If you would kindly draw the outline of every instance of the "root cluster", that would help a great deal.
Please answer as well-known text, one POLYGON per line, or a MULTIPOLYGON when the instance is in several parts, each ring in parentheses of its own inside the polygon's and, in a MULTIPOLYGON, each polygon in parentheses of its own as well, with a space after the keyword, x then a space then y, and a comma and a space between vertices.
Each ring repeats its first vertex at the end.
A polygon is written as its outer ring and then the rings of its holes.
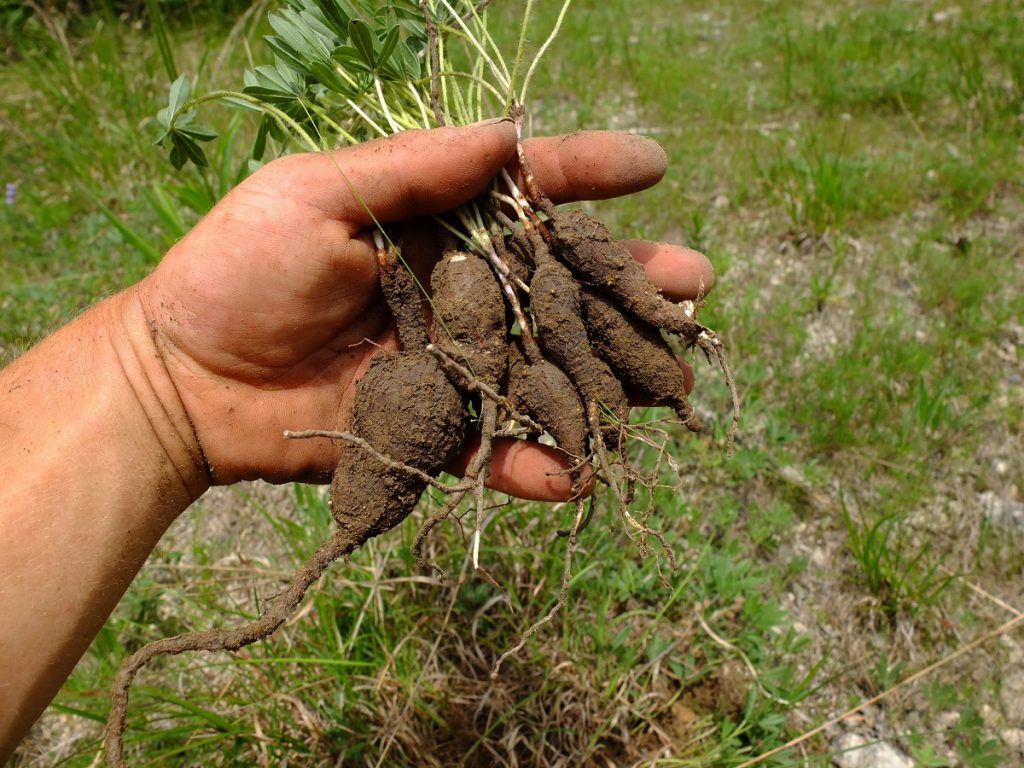
POLYGON ((545 432, 567 456, 575 497, 567 530, 563 580, 556 605, 496 662, 493 673, 555 614, 566 600, 577 539, 591 517, 583 496, 593 473, 612 488, 620 513, 643 555, 650 537, 660 541, 670 562, 672 556, 660 534, 629 511, 629 484, 635 477, 625 455, 629 407, 626 392, 674 410, 682 424, 694 432, 703 428, 687 398, 682 370, 663 332, 675 335, 686 349, 696 347, 722 367, 734 397, 733 432, 737 410, 735 389, 717 336, 695 319, 700 301, 671 302, 663 297, 647 278, 642 267, 601 223, 581 212, 556 209, 535 187, 525 164, 527 197, 506 173, 481 206, 490 213, 491 226, 463 248, 450 239, 430 278, 432 326, 424 324, 423 294, 402 261, 400 247, 376 232, 381 290, 398 326, 401 352, 378 354, 358 385, 350 432, 313 431, 285 434, 289 438, 332 438, 349 443, 334 473, 329 499, 338 530, 296 574, 287 590, 270 601, 258 620, 237 629, 190 633, 148 644, 126 660, 116 678, 106 736, 108 764, 124 766, 122 745, 129 689, 139 669, 156 656, 194 650, 235 650, 272 634, 287 618, 330 563, 405 520, 429 484, 445 493, 445 503, 423 523, 412 544, 416 561, 444 576, 440 568, 425 561, 424 545, 432 529, 452 515, 467 496, 477 511, 471 542, 473 565, 478 568, 487 474, 494 439, 506 436, 538 437, 545 432), (434 479, 455 457, 466 438, 472 411, 477 417, 481 445, 460 483, 446 486, 434 479))

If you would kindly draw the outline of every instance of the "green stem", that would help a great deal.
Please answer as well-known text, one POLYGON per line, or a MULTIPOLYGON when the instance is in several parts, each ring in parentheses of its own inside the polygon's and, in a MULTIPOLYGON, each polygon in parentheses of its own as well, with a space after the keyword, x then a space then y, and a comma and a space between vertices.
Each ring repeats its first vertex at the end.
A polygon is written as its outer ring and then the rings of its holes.
POLYGON ((420 127, 426 128, 430 128, 430 122, 425 103, 423 101, 417 89, 411 82, 407 82, 406 84, 416 104, 419 109, 422 120, 420 127))
POLYGON ((443 83, 445 78, 459 78, 471 80, 480 87, 488 90, 500 103, 504 101, 505 97, 501 92, 485 79, 478 75, 464 72, 451 71, 447 72, 440 72, 439 75, 443 83))
POLYGON ((448 0, 440 0, 443 5, 453 14, 455 20, 462 29, 467 39, 483 58, 487 63, 495 79, 503 89, 507 90, 510 88, 507 76, 498 67, 488 54, 485 48, 473 34, 457 12, 452 7, 448 0))
POLYGON ((402 130, 394 120, 388 108, 387 100, 385 99, 379 76, 374 75, 374 86, 382 112, 393 133, 401 132, 402 130))
POLYGON ((241 92, 220 90, 209 93, 191 100, 180 107, 171 117, 170 122, 172 126, 180 115, 206 102, 222 100, 232 100, 245 102, 256 107, 261 111, 271 116, 284 126, 290 128, 306 146, 309 151, 318 152, 321 148, 295 120, 281 110, 266 103, 250 95, 241 92))
POLYGON ((533 7, 534 0, 527 0, 526 8, 524 14, 516 55, 511 76, 510 76, 504 110, 507 115, 510 111, 515 97, 515 86, 525 52, 526 38, 533 7))
POLYGON ((494 40, 489 31, 486 19, 486 10, 484 17, 480 17, 477 11, 476 4, 473 0, 470 0, 469 4, 472 16, 479 28, 485 41, 490 47, 494 53, 505 77, 510 83, 510 90, 512 80, 505 62, 500 48, 494 40))
POLYGON ((370 128, 385 137, 389 135, 387 131, 378 124, 351 99, 346 99, 346 103, 359 115, 370 128))
POLYGON ((523 88, 520 96, 519 103, 525 105, 528 88, 531 80, 542 58, 559 33, 562 24, 572 0, 565 0, 553 29, 549 36, 538 52, 531 65, 524 80, 523 88))

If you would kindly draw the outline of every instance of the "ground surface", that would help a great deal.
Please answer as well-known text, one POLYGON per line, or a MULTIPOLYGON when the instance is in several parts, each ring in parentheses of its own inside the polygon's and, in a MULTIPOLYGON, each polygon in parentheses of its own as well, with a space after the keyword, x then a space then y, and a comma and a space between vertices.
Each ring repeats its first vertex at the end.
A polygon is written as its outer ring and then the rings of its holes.
MULTIPOLYGON (((609 126, 649 134, 664 143, 672 164, 663 185, 634 199, 594 207, 620 235, 665 237, 705 250, 715 264, 719 282, 704 316, 727 340, 745 404, 737 455, 725 460, 726 392, 712 370, 699 366, 695 404, 715 430, 699 439, 680 432, 652 520, 668 531, 681 565, 661 583, 655 558, 642 563, 603 499, 579 555, 572 606, 491 683, 489 665, 555 598, 567 511, 519 504, 494 515, 485 538, 485 563, 502 590, 464 568, 465 544, 456 528, 434 539, 435 554, 454 575, 445 586, 415 569, 407 552, 415 522, 337 566, 298 618, 272 642, 239 655, 167 660, 142 673, 128 728, 141 765, 739 765, 897 685, 888 696, 763 765, 1013 765, 1024 762, 1024 635, 1019 628, 952 656, 1024 610, 1024 211, 1021 206, 1024 10, 1019 3, 729 2, 579 1, 537 84, 530 128, 536 133, 609 126), (902 686, 912 674, 948 657, 940 668, 902 686)), ((9 204, 0 207, 0 361, 6 362, 72 313, 147 272, 161 251, 237 176, 238 156, 227 149, 207 174, 176 176, 147 142, 167 81, 149 26, 96 16, 71 21, 46 14, 4 40, 0 148, 9 204)), ((252 613, 327 532, 329 518, 320 490, 256 485, 212 491, 178 523, 16 760, 18 766, 89 765, 96 756, 107 688, 121 655, 143 642, 188 629, 237 623, 252 613)), ((250 26, 228 27, 210 3, 207 18, 181 15, 170 28, 178 67, 222 84, 236 83, 249 39, 256 58, 264 56, 250 26)), ((538 3, 538 30, 551 26, 555 3, 538 3)), ((512 20, 518 3, 494 2, 500 16, 512 20)), ((0 5, 0 22, 15 29, 17 14, 0 5)))

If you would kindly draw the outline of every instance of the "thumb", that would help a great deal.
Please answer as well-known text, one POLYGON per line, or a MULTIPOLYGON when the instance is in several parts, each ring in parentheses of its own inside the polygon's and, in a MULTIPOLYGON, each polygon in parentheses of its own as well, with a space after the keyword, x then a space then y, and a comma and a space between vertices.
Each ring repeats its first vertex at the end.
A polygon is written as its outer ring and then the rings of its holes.
POLYGON ((305 155, 301 170, 305 200, 336 220, 353 224, 353 232, 376 221, 385 222, 438 213, 456 207, 477 195, 515 154, 516 133, 511 120, 500 119, 467 126, 405 131, 389 137, 334 151, 305 155))

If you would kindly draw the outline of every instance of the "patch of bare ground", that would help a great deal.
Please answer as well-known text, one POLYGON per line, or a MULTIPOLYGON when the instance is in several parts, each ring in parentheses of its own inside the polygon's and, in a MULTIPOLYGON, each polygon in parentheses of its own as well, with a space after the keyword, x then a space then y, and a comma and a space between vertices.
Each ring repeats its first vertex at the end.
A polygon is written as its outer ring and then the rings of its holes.
MULTIPOLYGON (((921 466, 922 457, 883 460, 859 448, 841 449, 811 478, 800 468, 802 459, 820 467, 823 458, 791 444, 792 455, 740 491, 751 510, 784 496, 794 505, 800 520, 777 551, 760 553, 780 571, 795 560, 807 565, 785 584, 781 600, 798 630, 811 640, 798 659, 801 673, 820 665, 818 689, 789 713, 791 726, 798 733, 896 685, 884 702, 859 712, 826 731, 826 743, 811 741, 824 755, 842 744, 906 743, 907 734, 920 733, 935 754, 959 761, 956 745, 964 740, 962 708, 973 707, 981 717, 979 737, 994 739, 1013 764, 1024 758, 1021 687, 1024 673, 1021 626, 961 656, 912 685, 898 685, 913 672, 947 656, 1024 611, 1024 559, 1024 436, 1012 414, 1024 412, 1021 359, 1024 343, 1020 317, 1010 317, 958 364, 984 373, 974 397, 945 403, 962 418, 960 429, 921 466), (939 601, 910 612, 889 610, 882 596, 864 587, 861 567, 850 555, 843 518, 886 498, 892 480, 909 471, 922 472, 925 488, 912 508, 901 510, 910 547, 924 548, 926 560, 955 579, 939 601), (944 704, 925 692, 927 685, 948 685, 959 694, 944 704)), ((1019 205, 1007 200, 994 214, 966 221, 955 230, 928 236, 936 218, 926 209, 886 225, 884 230, 843 236, 779 235, 777 222, 741 213, 746 226, 731 229, 720 248, 740 254, 722 282, 723 317, 765 318, 776 306, 801 307, 804 340, 792 363, 799 369, 827 365, 830 357, 850 343, 864 305, 876 306, 879 314, 898 310, 908 337, 926 341, 928 334, 955 333, 958 308, 922 296, 922 266, 903 257, 917 241, 925 248, 974 248, 985 257, 1008 260, 1000 281, 985 286, 992 306, 1012 307, 1024 282, 1019 205), (808 289, 823 270, 832 270, 832 283, 822 299, 808 289), (758 285, 754 296, 727 287, 758 285)), ((766 419, 747 421, 741 440, 764 446, 766 419)), ((771 343, 771 334, 740 326, 725 335, 762 336, 761 344, 771 343)), ((966 279, 978 265, 967 256, 955 280, 966 279)), ((899 343, 897 339, 878 338, 878 345, 899 343)), ((838 765, 856 765, 837 756, 838 765)))

